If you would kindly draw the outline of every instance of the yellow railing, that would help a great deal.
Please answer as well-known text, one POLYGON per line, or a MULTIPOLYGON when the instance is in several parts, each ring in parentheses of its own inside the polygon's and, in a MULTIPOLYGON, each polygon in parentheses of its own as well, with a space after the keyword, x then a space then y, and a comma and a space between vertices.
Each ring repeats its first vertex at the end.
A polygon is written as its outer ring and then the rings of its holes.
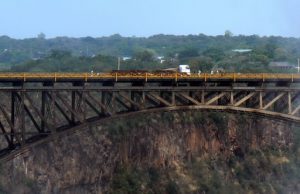
POLYGON ((112 73, 0 73, 0 79, 21 79, 25 81, 29 79, 51 79, 55 80, 64 79, 81 79, 85 80, 102 79, 113 79, 118 80, 123 79, 121 80, 128 79, 142 79, 147 80, 152 79, 172 79, 176 80, 187 79, 199 79, 203 80, 220 79, 220 80, 225 79, 229 79, 234 81, 243 79, 248 80, 246 79, 263 80, 263 81, 272 79, 279 80, 285 80, 287 79, 292 81, 300 79, 300 74, 283 74, 261 73, 247 73, 243 74, 239 73, 232 73, 210 74, 206 73, 198 74, 192 74, 190 75, 178 73, 148 73, 150 72, 144 73, 133 73, 135 74, 127 73, 117 73, 112 73))

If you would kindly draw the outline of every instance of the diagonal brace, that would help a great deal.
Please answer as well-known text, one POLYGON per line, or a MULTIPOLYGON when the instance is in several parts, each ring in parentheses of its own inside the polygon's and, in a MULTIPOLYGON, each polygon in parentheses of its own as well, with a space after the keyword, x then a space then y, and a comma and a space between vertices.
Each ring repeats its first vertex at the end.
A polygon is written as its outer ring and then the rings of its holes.
POLYGON ((216 101, 222 97, 227 93, 223 92, 218 95, 214 97, 205 103, 207 105, 209 105, 216 101))
POLYGON ((0 128, 6 140, 7 141, 9 146, 13 145, 13 143, 11 139, 9 137, 1 121, 0 122, 0 128))
POLYGON ((155 94, 149 94, 148 92, 147 97, 148 97, 152 99, 153 100, 158 101, 162 103, 166 106, 172 106, 172 104, 168 102, 164 99, 155 94))
POLYGON ((129 98, 125 95, 124 95, 120 92, 118 93, 119 95, 120 96, 125 99, 125 100, 129 102, 134 106, 139 108, 140 106, 140 105, 129 98))
POLYGON ((66 101, 64 98, 57 93, 56 94, 56 95, 61 101, 68 109, 81 123, 83 123, 83 119, 79 116, 77 112, 74 110, 73 109, 66 101))
POLYGON ((121 100, 123 99, 120 99, 117 95, 116 98, 117 102, 118 102, 128 110, 132 109, 131 108, 130 105, 126 104, 127 103, 121 100))
POLYGON ((201 105, 201 103, 193 98, 183 93, 176 93, 177 96, 180 96, 188 100, 196 105, 201 105))
POLYGON ((283 92, 278 95, 266 105, 263 107, 263 110, 266 110, 267 109, 271 106, 277 101, 285 95, 285 93, 283 92))
POLYGON ((257 93, 255 92, 251 92, 251 93, 244 97, 234 104, 234 106, 239 106, 252 97, 257 93))
POLYGON ((56 100, 52 99, 55 97, 52 97, 48 92, 47 95, 50 99, 55 101, 54 103, 56 107, 57 107, 60 112, 65 118, 68 122, 68 123, 72 123, 71 119, 69 117, 64 111, 62 107, 56 102, 56 100))
POLYGON ((105 113, 107 113, 110 117, 112 114, 108 109, 107 111, 107 107, 103 104, 97 100, 88 92, 87 91, 87 96, 96 104, 103 109, 105 113))
MULTIPOLYGON (((13 139, 14 135, 13 135, 15 132, 16 131, 14 126, 12 122, 9 117, 9 115, 5 110, 2 105, 0 105, 0 109, 4 116, 4 117, 9 125, 11 129, 11 141, 13 141, 13 139)), ((15 136, 18 142, 21 142, 20 138, 16 135, 17 136, 15 136)))
POLYGON ((295 108, 295 109, 291 114, 291 115, 295 115, 300 109, 300 104, 299 106, 295 108))
MULTIPOLYGON (((24 93, 25 98, 28 100, 29 104, 32 108, 33 110, 40 118, 44 123, 47 128, 51 131, 53 131, 53 127, 54 128, 51 124, 50 125, 40 111, 33 105, 33 101, 32 100, 27 93, 24 93)), ((22 100, 24 100, 22 96, 18 95, 22 100)))
POLYGON ((97 113, 98 116, 101 116, 101 112, 96 108, 95 107, 87 98, 85 98, 85 102, 86 102, 89 107, 90 105, 90 107, 93 111, 97 113))

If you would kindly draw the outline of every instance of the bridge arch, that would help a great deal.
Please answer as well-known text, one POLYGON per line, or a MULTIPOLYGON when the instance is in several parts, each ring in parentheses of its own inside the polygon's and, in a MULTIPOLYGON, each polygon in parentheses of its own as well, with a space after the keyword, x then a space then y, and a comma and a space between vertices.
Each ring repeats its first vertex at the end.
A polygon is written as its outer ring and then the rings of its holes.
POLYGON ((83 123, 79 123, 74 126, 64 127, 64 129, 54 134, 49 134, 46 136, 38 138, 31 142, 23 146, 15 148, 15 149, 8 151, 0 157, 0 161, 8 161, 14 158, 27 153, 31 147, 33 147, 43 143, 52 141, 58 138, 62 138, 67 135, 70 135, 76 133, 80 133, 84 129, 90 126, 95 126, 100 125, 105 122, 112 121, 116 119, 125 118, 133 118, 138 115, 144 115, 146 116, 152 113, 170 112, 185 111, 198 111, 211 112, 209 111, 218 112, 223 112, 237 114, 245 114, 249 116, 260 117, 264 117, 268 119, 274 120, 289 124, 300 125, 300 118, 298 117, 280 113, 275 113, 271 111, 260 110, 256 109, 235 107, 231 106, 213 106, 193 105, 188 106, 181 106, 163 107, 147 109, 136 111, 129 112, 125 112, 105 117, 97 117, 88 119, 83 123))

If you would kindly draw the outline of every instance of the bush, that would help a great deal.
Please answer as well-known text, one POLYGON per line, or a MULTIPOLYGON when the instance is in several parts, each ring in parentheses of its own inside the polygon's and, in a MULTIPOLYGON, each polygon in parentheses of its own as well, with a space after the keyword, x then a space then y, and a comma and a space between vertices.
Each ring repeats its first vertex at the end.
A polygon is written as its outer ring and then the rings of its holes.
POLYGON ((223 131, 227 130, 227 115, 223 113, 216 112, 213 112, 209 113, 208 117, 212 119, 213 121, 217 126, 219 131, 223 131))
POLYGON ((123 167, 119 167, 114 174, 111 187, 112 189, 111 193, 126 193, 131 194, 138 193, 142 193, 141 190, 141 176, 139 172, 135 169, 132 169, 123 167))
POLYGON ((166 193, 171 194, 176 194, 180 193, 179 190, 178 186, 177 185, 174 181, 170 181, 170 183, 169 181, 166 187, 166 193))

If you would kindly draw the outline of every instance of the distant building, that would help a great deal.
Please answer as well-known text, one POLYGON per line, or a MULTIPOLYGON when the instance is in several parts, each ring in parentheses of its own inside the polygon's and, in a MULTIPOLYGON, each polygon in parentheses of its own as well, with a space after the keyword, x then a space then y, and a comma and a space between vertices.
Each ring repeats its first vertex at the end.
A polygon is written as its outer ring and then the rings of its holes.
POLYGON ((295 65, 293 65, 288 62, 270 62, 269 65, 270 68, 283 69, 291 69, 295 68, 295 65))
POLYGON ((247 53, 252 52, 252 49, 234 49, 231 51, 238 53, 247 53))
POLYGON ((156 58, 160 63, 164 63, 165 61, 164 56, 157 56, 156 58))
POLYGON ((133 58, 131 57, 125 56, 123 57, 122 58, 123 61, 131 60, 133 58))

